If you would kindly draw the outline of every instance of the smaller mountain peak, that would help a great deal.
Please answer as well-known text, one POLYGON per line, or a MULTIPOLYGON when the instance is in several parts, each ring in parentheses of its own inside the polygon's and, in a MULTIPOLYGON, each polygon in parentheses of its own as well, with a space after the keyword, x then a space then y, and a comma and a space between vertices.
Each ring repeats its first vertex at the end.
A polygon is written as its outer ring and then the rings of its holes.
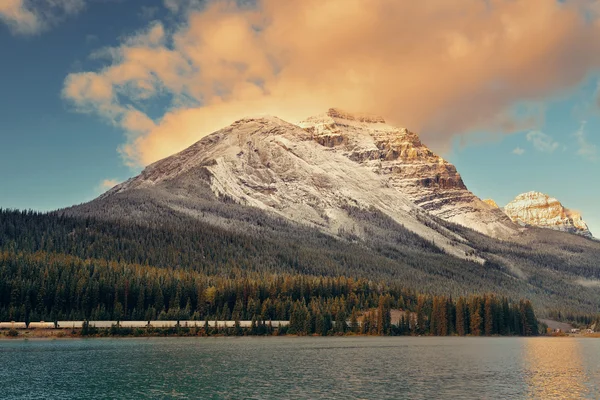
POLYGON ((499 208, 498 204, 492 199, 484 199, 483 202, 495 208, 499 208))
POLYGON ((363 113, 351 113, 341 110, 337 108, 331 108, 327 111, 327 115, 332 118, 344 119, 345 120, 362 122, 371 123, 386 123, 383 117, 375 115, 363 113))
POLYGON ((590 237, 592 236, 587 225, 582 218, 580 213, 567 209, 555 198, 543 193, 535 191, 531 191, 518 195, 515 199, 505 206, 503 210, 513 221, 522 225, 528 225, 564 231, 590 237))

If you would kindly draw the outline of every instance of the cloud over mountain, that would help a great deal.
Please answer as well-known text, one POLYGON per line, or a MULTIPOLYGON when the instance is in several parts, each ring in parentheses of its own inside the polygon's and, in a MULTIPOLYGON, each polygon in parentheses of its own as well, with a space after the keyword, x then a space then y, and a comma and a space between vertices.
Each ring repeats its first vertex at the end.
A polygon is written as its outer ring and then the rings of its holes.
POLYGON ((126 161, 133 165, 145 165, 182 149, 209 133, 246 114, 269 113, 290 120, 298 120, 332 106, 384 115, 390 122, 421 132, 425 141, 438 149, 447 144, 452 136, 480 129, 507 132, 529 128, 528 119, 511 114, 511 107, 523 101, 533 101, 579 83, 592 70, 600 66, 600 24, 594 9, 596 2, 541 0, 517 1, 495 0, 485 2, 478 0, 403 2, 387 0, 346 0, 287 2, 276 0, 262 0, 251 6, 230 1, 212 1, 202 9, 186 8, 184 23, 172 25, 155 21, 144 31, 127 38, 120 46, 102 50, 109 62, 102 68, 68 75, 62 94, 80 110, 99 114, 128 132, 121 150, 126 161), (148 105, 167 100, 163 115, 148 115, 148 105))

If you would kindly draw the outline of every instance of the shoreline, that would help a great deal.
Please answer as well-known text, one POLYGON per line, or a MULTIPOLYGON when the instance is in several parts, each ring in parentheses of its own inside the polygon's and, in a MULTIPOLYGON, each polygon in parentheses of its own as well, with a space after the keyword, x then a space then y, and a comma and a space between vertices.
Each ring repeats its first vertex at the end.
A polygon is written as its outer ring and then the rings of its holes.
POLYGON ((542 338, 573 338, 596 339, 600 338, 600 334, 545 335, 531 336, 505 335, 479 336, 465 335, 467 336, 450 335, 446 336, 426 335, 369 335, 352 333, 348 334, 339 334, 323 336, 317 335, 278 334, 262 335, 257 335, 245 334, 239 335, 222 333, 214 334, 205 334, 186 332, 160 332, 129 334, 111 334, 108 330, 90 335, 82 335, 80 330, 65 332, 65 329, 54 329, 52 330, 30 330, 18 332, 16 336, 9 335, 8 331, 0 331, 0 342, 7 341, 40 340, 72 340, 95 339, 109 339, 113 338, 120 339, 157 338, 329 338, 340 338, 344 337, 351 338, 373 338, 390 337, 423 338, 427 337, 432 338, 446 337, 451 338, 529 338, 533 337, 542 338))

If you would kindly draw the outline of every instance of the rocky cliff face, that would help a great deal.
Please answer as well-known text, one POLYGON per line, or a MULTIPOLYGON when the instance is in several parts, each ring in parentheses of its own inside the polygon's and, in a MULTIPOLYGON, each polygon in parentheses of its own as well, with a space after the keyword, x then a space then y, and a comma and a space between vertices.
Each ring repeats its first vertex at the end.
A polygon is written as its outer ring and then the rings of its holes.
POLYGON ((416 134, 404 128, 398 128, 387 125, 382 117, 349 114, 336 109, 330 109, 327 113, 307 119, 299 124, 311 135, 314 141, 327 148, 330 153, 342 155, 376 174, 388 185, 398 190, 421 208, 443 219, 464 225, 483 233, 497 237, 503 237, 514 233, 515 227, 504 213, 496 207, 486 204, 467 189, 455 166, 435 154, 421 142, 416 134))
POLYGON ((528 225, 557 230, 577 234, 588 237, 593 236, 579 213, 566 208, 555 198, 539 192, 532 191, 518 195, 514 200, 504 207, 504 211, 513 221, 522 225, 528 225))

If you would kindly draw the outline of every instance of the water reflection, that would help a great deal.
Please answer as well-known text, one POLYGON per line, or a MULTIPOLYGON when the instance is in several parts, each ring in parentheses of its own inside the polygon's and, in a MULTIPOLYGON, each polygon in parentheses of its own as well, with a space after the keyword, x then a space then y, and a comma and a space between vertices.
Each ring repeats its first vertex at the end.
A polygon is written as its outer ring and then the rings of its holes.
POLYGON ((529 397, 536 399, 575 399, 590 396, 589 391, 585 384, 588 380, 584 366, 581 343, 577 340, 566 338, 554 338, 543 340, 526 340, 524 346, 525 376, 526 380, 529 385, 529 397))

